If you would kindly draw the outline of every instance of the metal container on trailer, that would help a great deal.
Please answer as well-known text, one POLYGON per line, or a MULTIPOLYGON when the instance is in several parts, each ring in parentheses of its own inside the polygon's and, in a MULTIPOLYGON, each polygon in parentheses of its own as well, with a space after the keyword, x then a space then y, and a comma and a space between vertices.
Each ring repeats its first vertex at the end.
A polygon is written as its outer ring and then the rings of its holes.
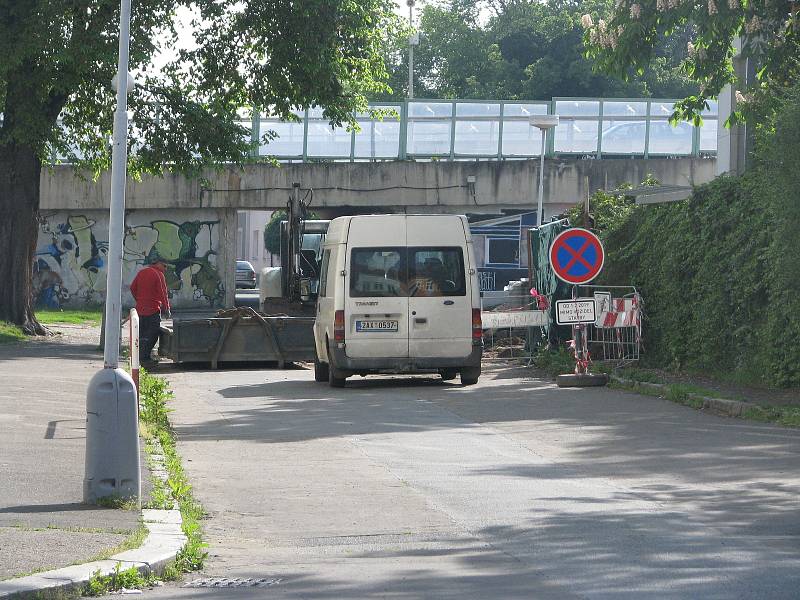
POLYGON ((168 357, 177 363, 208 362, 215 370, 220 362, 277 362, 280 369, 288 362, 304 362, 313 361, 315 357, 313 330, 314 318, 309 316, 264 316, 249 308, 243 307, 226 311, 221 311, 214 317, 199 317, 175 318, 170 326, 162 324, 159 346, 159 354, 168 357))

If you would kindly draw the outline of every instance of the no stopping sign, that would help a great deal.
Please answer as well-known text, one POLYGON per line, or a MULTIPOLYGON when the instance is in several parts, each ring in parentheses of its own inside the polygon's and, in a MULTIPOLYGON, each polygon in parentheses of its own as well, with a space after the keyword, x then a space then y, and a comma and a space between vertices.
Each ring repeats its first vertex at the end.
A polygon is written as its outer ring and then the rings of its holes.
POLYGON ((568 283, 578 285, 587 283, 593 280, 601 272, 604 262, 604 252, 602 244, 595 234, 585 229, 579 228, 573 228, 563 232, 555 238, 550 248, 549 255, 550 263, 557 277, 568 283))

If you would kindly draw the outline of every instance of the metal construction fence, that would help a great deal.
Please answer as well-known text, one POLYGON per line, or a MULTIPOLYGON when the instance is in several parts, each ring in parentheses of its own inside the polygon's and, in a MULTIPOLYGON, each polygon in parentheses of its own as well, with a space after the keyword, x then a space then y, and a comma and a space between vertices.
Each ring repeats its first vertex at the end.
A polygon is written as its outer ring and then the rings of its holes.
POLYGON ((548 326, 549 320, 548 311, 539 311, 524 285, 511 286, 503 291, 487 291, 481 293, 481 309, 484 332, 484 360, 502 360, 530 358, 534 344, 532 333, 535 329, 548 326))
POLYGON ((596 303, 597 321, 588 327, 588 346, 593 363, 602 362, 617 367, 627 366, 640 360, 641 351, 643 308, 642 298, 634 286, 605 286, 585 285, 578 288, 582 296, 594 298, 596 303))
MULTIPOLYGON (((555 326, 550 310, 540 310, 524 286, 517 284, 499 292, 481 292, 481 304, 486 360, 530 359, 537 343, 551 340, 550 328, 555 326)), ((615 367, 627 366, 638 361, 641 355, 642 340, 643 300, 636 288, 631 286, 601 286, 586 285, 577 287, 581 298, 594 298, 596 307, 596 322, 587 325, 588 347, 592 363, 602 363, 615 367)))

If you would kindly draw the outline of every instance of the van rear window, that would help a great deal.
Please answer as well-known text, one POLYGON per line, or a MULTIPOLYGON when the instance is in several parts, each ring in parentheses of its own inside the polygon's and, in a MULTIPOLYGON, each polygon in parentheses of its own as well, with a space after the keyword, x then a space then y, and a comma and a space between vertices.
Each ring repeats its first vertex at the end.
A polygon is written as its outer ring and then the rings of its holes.
POLYGON ((350 297, 399 297, 406 296, 405 282, 406 278, 405 248, 380 247, 382 248, 356 248, 351 251, 350 278, 350 297))
POLYGON ((424 296, 466 296, 465 272, 462 252, 461 248, 425 248, 413 247, 408 249, 409 259, 409 269, 408 288, 409 296, 417 297, 424 296))
POLYGON ((351 250, 350 279, 350 297, 419 297, 466 296, 466 286, 463 250, 458 247, 382 247, 378 248, 355 248, 351 250))

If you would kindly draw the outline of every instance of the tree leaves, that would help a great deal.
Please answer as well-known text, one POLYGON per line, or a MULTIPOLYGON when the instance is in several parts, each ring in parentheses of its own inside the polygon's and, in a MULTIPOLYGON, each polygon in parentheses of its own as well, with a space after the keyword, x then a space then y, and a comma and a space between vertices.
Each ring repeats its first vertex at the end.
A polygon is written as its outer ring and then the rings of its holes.
MULTIPOLYGON (((695 91, 695 87, 679 69, 680 61, 686 54, 686 41, 676 47, 675 40, 685 35, 683 31, 657 45, 654 60, 635 75, 628 64, 611 76, 593 70, 594 59, 586 57, 579 23, 581 14, 587 10, 611 11, 612 0, 594 0, 590 2, 567 2, 556 0, 541 3, 519 0, 489 2, 477 0, 451 0, 423 8, 420 26, 422 42, 415 50, 415 95, 419 97, 501 99, 550 99, 557 96, 649 96, 673 97, 695 91)), ((400 99, 406 96, 408 60, 406 38, 398 38, 386 61, 390 65, 392 94, 375 95, 375 99, 400 99)))
MULTIPOLYGON (((128 102, 132 112, 130 148, 132 174, 160 171, 164 166, 193 175, 213 163, 247 161, 252 147, 247 132, 239 122, 239 109, 252 108, 263 114, 287 116, 294 107, 323 106, 327 118, 337 124, 354 122, 353 112, 366 106, 366 94, 385 90, 384 42, 398 27, 391 0, 246 0, 236 4, 204 0, 195 3, 160 0, 137 0, 132 7, 130 67, 138 82, 128 102), (194 28, 178 30, 175 17, 179 7, 194 10, 194 28), (153 70, 151 62, 158 51, 173 52, 174 58, 161 70, 153 70), (183 50, 174 49, 178 38, 182 39, 183 50)), ((116 71, 119 2, 106 0, 35 1, 0 0, 0 113, 6 113, 0 133, 0 144, 14 142, 34 147, 45 160, 57 153, 71 155, 96 174, 110 166, 110 138, 115 100, 109 82, 116 71)))
POLYGON ((785 81, 792 59, 800 53, 800 32, 792 0, 771 0, 767 2, 723 2, 715 0, 636 0, 633 5, 622 1, 614 9, 597 11, 596 16, 604 18, 601 32, 600 22, 587 29, 585 36, 589 56, 597 60, 597 69, 608 73, 621 74, 631 67, 642 72, 651 62, 654 50, 677 30, 691 30, 690 51, 683 63, 684 70, 699 86, 699 93, 686 98, 675 106, 675 118, 697 121, 706 101, 716 96, 726 84, 737 83, 739 88, 755 92, 775 81, 785 81), (738 81, 731 61, 741 40, 741 55, 759 65, 756 81, 738 81))

